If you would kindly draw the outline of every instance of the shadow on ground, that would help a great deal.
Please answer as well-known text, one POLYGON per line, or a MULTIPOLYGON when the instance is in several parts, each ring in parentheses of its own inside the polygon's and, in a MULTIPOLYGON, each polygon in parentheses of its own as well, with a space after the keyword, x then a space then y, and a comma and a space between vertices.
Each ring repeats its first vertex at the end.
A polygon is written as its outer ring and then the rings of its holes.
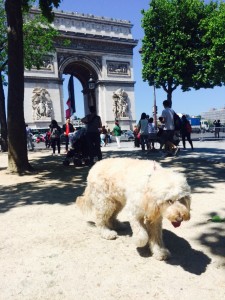
MULTIPOLYGON (((73 204, 77 196, 81 195, 85 188, 87 175, 90 168, 85 166, 77 168, 72 165, 65 167, 62 165, 63 157, 42 156, 31 160, 31 164, 37 171, 32 180, 25 180, 21 183, 13 184, 13 183, 8 186, 0 186, 0 213, 4 213, 13 208, 25 205, 36 205, 47 204, 52 205, 56 204, 65 205, 69 205, 73 204)), ((159 162, 165 167, 173 167, 178 168, 187 175, 188 181, 192 188, 192 193, 202 193, 206 187, 209 193, 213 193, 215 182, 220 183, 224 183, 225 178, 224 167, 224 150, 218 149, 212 149, 198 148, 198 155, 195 156, 191 151, 182 152, 178 157, 164 158, 158 152, 126 151, 108 151, 103 153, 103 158, 114 157, 128 157, 140 159, 154 160, 159 162)), ((192 249, 188 243, 166 231, 164 239, 168 240, 168 247, 173 244, 179 243, 181 247, 176 247, 176 249, 186 249, 186 257, 191 254, 193 258, 193 264, 190 265, 189 259, 184 259, 183 250, 175 256, 181 261, 174 260, 174 263, 180 265, 188 271, 197 274, 197 269, 201 273, 208 262, 208 258, 199 252, 192 249), (195 268, 196 263, 198 267, 195 268), (166 238, 170 235, 169 239, 166 238)), ((199 238, 200 243, 209 248, 212 253, 221 256, 225 256, 225 244, 224 231, 225 223, 211 225, 199 238)), ((213 211, 212 216, 216 214, 213 211)), ((197 225, 202 227, 202 224, 197 225)), ((210 218, 210 215, 206 217, 210 218)))
MULTIPOLYGON (((167 264, 178 266, 182 267, 185 271, 196 275, 200 275, 205 272, 207 267, 211 263, 211 259, 201 251, 198 251, 192 248, 190 244, 184 239, 167 230, 163 230, 163 237, 166 248, 168 248, 171 253, 171 258, 166 261, 167 264)), ((148 245, 144 247, 137 249, 138 253, 143 257, 149 258, 151 255, 148 245)))
MULTIPOLYGON (((32 166, 37 170, 38 174, 34 176, 35 180, 31 182, 26 182, 12 185, 8 188, 0 186, 1 199, 0 208, 0 212, 5 212, 16 206, 47 203, 52 204, 58 203, 64 205, 68 205, 72 203, 77 196, 83 193, 89 168, 84 166, 79 168, 72 166, 64 167, 62 163, 63 157, 42 156, 31 160, 32 166)), ((213 193, 214 183, 224 182, 225 178, 224 168, 225 164, 223 158, 219 161, 212 157, 219 157, 223 150, 219 149, 214 149, 213 156, 207 158, 207 149, 204 149, 204 156, 202 155, 194 157, 192 152, 187 152, 177 157, 163 158, 158 152, 126 151, 108 151, 103 153, 103 158, 114 157, 128 157, 140 159, 154 160, 160 162, 165 167, 173 167, 178 168, 187 175, 188 181, 192 188, 192 192, 200 192, 209 187, 213 193)), ((203 149, 197 149, 201 152, 203 149)), ((209 152, 212 153, 212 148, 209 152)))

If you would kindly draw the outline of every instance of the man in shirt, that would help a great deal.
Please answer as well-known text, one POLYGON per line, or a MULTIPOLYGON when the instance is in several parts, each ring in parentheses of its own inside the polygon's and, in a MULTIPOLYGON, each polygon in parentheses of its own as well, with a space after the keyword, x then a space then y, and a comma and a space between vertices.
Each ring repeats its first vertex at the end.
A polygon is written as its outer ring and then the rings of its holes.
POLYGON ((65 138, 66 144, 65 143, 66 152, 68 152, 69 138, 70 133, 73 133, 74 132, 74 128, 72 124, 70 123, 70 119, 68 119, 70 118, 66 119, 66 124, 63 125, 63 130, 65 138))
POLYGON ((170 108, 170 104, 168 100, 164 100, 163 103, 164 109, 162 112, 161 118, 160 119, 161 121, 164 125, 162 137, 163 142, 164 142, 167 153, 167 155, 170 154, 174 153, 175 156, 178 153, 179 149, 178 147, 174 145, 174 139, 173 141, 174 131, 174 111, 170 108))

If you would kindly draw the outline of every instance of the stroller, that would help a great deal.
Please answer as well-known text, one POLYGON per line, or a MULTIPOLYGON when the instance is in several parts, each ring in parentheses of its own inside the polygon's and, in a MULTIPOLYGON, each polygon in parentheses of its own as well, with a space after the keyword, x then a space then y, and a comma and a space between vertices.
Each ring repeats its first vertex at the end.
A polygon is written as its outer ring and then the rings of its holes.
POLYGON ((64 161, 63 160, 63 165, 65 166, 69 166, 71 162, 73 162, 75 166, 79 167, 83 165, 88 165, 90 160, 89 161, 88 152, 88 147, 86 139, 86 130, 85 128, 81 128, 81 129, 75 132, 71 138, 70 144, 71 142, 72 147, 68 152, 64 161))

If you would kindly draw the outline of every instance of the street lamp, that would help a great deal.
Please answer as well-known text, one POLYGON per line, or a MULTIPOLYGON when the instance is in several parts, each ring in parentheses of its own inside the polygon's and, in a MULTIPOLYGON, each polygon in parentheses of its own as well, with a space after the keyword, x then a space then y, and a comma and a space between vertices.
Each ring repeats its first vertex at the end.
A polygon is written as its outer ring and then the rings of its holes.
POLYGON ((92 79, 92 75, 91 74, 88 82, 88 86, 89 90, 94 90, 95 88, 95 82, 93 78, 92 79))
POLYGON ((92 74, 91 74, 89 79, 88 81, 89 97, 90 97, 89 100, 89 106, 94 106, 96 105, 95 94, 95 81, 92 76, 92 74))

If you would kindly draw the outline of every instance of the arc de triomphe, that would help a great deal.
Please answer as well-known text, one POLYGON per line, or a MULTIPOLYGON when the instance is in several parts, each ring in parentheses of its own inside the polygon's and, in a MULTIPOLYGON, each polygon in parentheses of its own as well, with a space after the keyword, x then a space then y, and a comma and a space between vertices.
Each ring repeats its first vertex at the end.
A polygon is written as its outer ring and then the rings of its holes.
MULTIPOLYGON (((35 69, 25 70, 25 92, 24 105, 25 121, 29 124, 31 128, 46 128, 50 123, 51 119, 56 119, 61 126, 65 121, 65 115, 63 93, 63 74, 74 75, 81 83, 84 102, 84 106, 85 114, 89 112, 88 106, 95 104, 97 111, 101 117, 103 124, 111 128, 113 127, 115 118, 119 119, 122 129, 131 129, 136 122, 135 117, 134 78, 133 69, 133 49, 137 44, 137 40, 134 40, 131 33, 132 24, 128 21, 107 18, 70 12, 55 11, 55 17, 53 25, 60 33, 56 41, 56 53, 50 54, 43 58, 44 66, 39 70, 35 69), (95 82, 94 98, 92 97, 88 88, 88 81, 92 75, 95 82)), ((31 14, 39 14, 38 9, 32 9, 31 14)))

